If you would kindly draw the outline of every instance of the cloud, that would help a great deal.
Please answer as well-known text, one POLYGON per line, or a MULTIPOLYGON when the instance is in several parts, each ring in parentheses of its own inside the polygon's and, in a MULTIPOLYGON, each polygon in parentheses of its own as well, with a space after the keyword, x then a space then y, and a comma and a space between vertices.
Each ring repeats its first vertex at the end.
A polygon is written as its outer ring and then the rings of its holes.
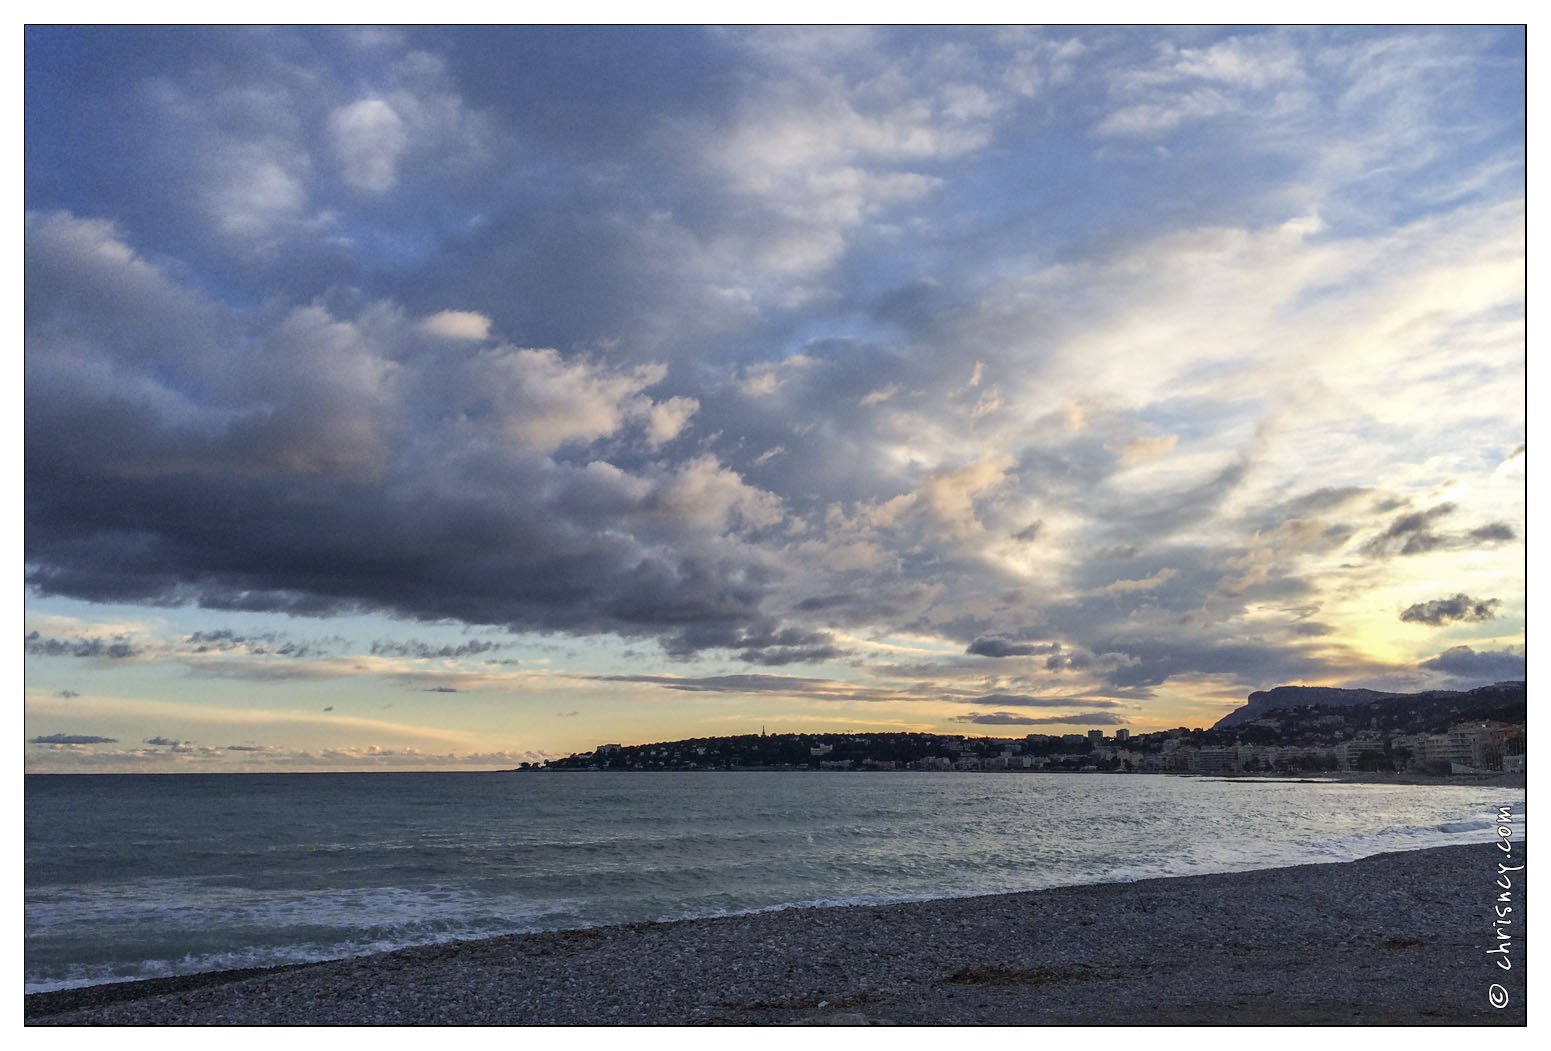
POLYGON ((425 319, 419 326, 422 331, 445 339, 479 342, 488 339, 492 321, 480 313, 469 311, 443 310, 425 319))
POLYGON ((1150 62, 1131 65, 1110 79, 1110 95, 1115 105, 1095 127, 1095 132, 1103 137, 1161 139, 1194 125, 1241 114, 1251 108, 1275 111, 1282 100, 1291 97, 1306 81, 1305 63, 1309 60, 1286 35, 1233 36, 1202 47, 1180 46, 1169 40, 1158 45, 1150 62))
POLYGON ((742 652, 739 658, 747 663, 774 666, 795 663, 808 663, 822 661, 844 656, 849 652, 832 645, 825 644, 805 647, 776 647, 764 649, 749 649, 742 652))
POLYGON ((1480 682, 1506 681, 1524 678, 1527 660, 1523 654, 1509 651, 1488 652, 1475 650, 1467 645, 1458 645, 1418 665, 1423 669, 1441 672, 1458 679, 1480 682))
POLYGON ((621 675, 596 677, 601 681, 650 683, 671 689, 692 692, 745 692, 800 691, 827 684, 827 680, 755 674, 696 677, 681 677, 657 675, 621 675))
POLYGON ((106 737, 90 735, 56 733, 55 734, 31 738, 31 743, 49 745, 88 745, 112 743, 117 743, 117 739, 106 737))
POLYGON ((1096 594, 1111 595, 1132 592, 1143 592, 1155 590, 1179 575, 1177 569, 1165 568, 1146 578, 1117 580, 1103 587, 1096 589, 1096 594))
POLYGON ((169 747, 177 747, 185 743, 181 741, 161 736, 154 737, 145 739, 143 743, 154 746, 169 747))
POLYGON ((969 703, 998 707, 1068 707, 1113 708, 1124 707, 1123 703, 1113 700, 1064 697, 1043 697, 1020 694, 1011 694, 997 693, 967 699, 969 703))
POLYGON ((950 537, 957 539, 969 538, 984 528, 977 515, 977 501, 1007 483, 1007 474, 1016 462, 1012 456, 1005 454, 994 454, 958 468, 938 470, 929 477, 919 492, 920 501, 950 537))
POLYGON ((1400 621, 1438 626, 1451 621, 1474 622, 1486 621, 1496 618, 1496 608, 1502 604, 1499 599, 1474 600, 1461 592, 1451 598, 1434 600, 1409 606, 1400 615, 1400 621))
POLYGON ((122 636, 110 639, 100 638, 81 638, 70 640, 44 637, 37 631, 31 631, 26 637, 26 651, 29 655, 54 657, 59 656, 82 658, 120 660, 142 655, 127 638, 122 636))
POLYGON ((78 692, 68 689, 63 689, 56 692, 53 696, 66 699, 72 699, 82 696, 78 692))
POLYGON ((1471 540, 1483 542, 1509 542, 1518 538, 1518 534, 1511 525, 1503 522, 1495 522, 1470 530, 1467 535, 1471 540))
MULTIPOLYGON (((593 638, 602 649, 654 640, 637 673, 699 661, 663 689, 765 692, 739 672, 845 659, 867 684, 769 675, 791 697, 896 702, 942 697, 1037 696, 1051 674, 1067 696, 1133 695, 1231 680, 1239 688, 1396 671, 1361 648, 1363 596, 1415 587, 1404 574, 1468 549, 1473 580, 1513 580, 1523 518, 1522 482, 1500 464, 1524 439, 1523 406, 1523 29, 1051 29, 667 30, 418 28, 140 31, 44 27, 28 35, 29 158, 25 226, 25 562, 30 604, 76 600, 232 612, 234 624, 161 645, 138 633, 47 628, 29 641, 29 656, 172 659, 199 673, 269 680, 395 674, 403 687, 481 688, 494 680, 414 678, 392 662, 478 659, 458 643, 382 640, 365 659, 331 659, 341 644, 265 631, 266 615, 387 617, 593 638)), ((1503 610, 1523 603, 1493 582, 1503 610)))
POLYGON ((330 117, 329 126, 335 152, 345 181, 358 189, 381 193, 392 189, 397 180, 397 165, 408 144, 408 138, 403 121, 387 102, 374 98, 359 100, 335 111, 330 117))
POLYGON ((995 636, 981 636, 973 640, 966 649, 966 653, 995 658, 1001 658, 1039 654, 1052 652, 1052 644, 1021 643, 995 636))
POLYGON ((1371 555, 1387 555, 1392 554, 1411 555, 1427 552, 1443 546, 1446 542, 1445 538, 1431 531, 1432 523, 1453 513, 1457 507, 1452 503, 1443 503, 1421 512, 1413 512, 1395 518, 1385 531, 1363 546, 1364 552, 1371 555))
MULTIPOLYGON (((314 306, 283 314, 250 354, 202 387, 211 403, 206 414, 138 398, 133 382, 82 384, 60 372, 58 384, 29 399, 31 448, 49 450, 28 474, 33 536, 31 584, 39 593, 318 615, 364 608, 498 625, 664 637, 682 651, 704 643, 748 650, 780 628, 759 606, 778 564, 729 535, 779 522, 780 502, 705 453, 678 464, 648 460, 603 448, 577 459, 552 454, 637 435, 644 448, 659 446, 688 426, 693 399, 652 399, 643 391, 664 376, 658 365, 612 366, 595 360, 507 346, 478 350, 449 369, 427 358, 413 383, 396 356, 418 344, 415 328, 398 311, 375 305, 349 321, 314 306), (181 522, 147 543, 142 510, 159 505, 181 522), (198 549, 205 567, 191 575, 178 569, 198 549), (184 509, 190 484, 203 493, 197 507, 184 509), (440 398, 429 417, 415 406, 440 398)), ((84 285, 49 297, 48 307, 33 313, 36 335, 63 312, 100 309, 84 285)), ((35 384, 77 358, 41 352, 28 377, 35 384)), ((132 333, 136 316, 127 301, 109 310, 132 333)), ((771 659, 815 657, 794 651, 771 659)))
POLYGON ((1444 503, 1422 512, 1413 512, 1394 519, 1389 528, 1363 545, 1363 553, 1377 557, 1413 555, 1436 551, 1515 541, 1519 535, 1507 522, 1495 522, 1474 528, 1462 534, 1449 534, 1433 532, 1432 523, 1457 511, 1454 503, 1444 503))
POLYGON ((476 639, 455 646, 448 644, 437 647, 415 639, 402 641, 376 640, 370 644, 370 653, 374 656, 401 657, 415 659, 455 659, 500 650, 507 647, 507 643, 476 639))
POLYGON ((616 433, 630 417, 650 417, 652 405, 640 392, 663 379, 662 367, 644 366, 618 371, 587 360, 567 361, 554 349, 500 348, 483 353, 468 377, 481 385, 478 393, 469 392, 498 417, 502 430, 515 440, 540 452, 551 452, 569 443, 585 444, 616 433))
POLYGON ((1163 436, 1138 438, 1126 443, 1121 454, 1121 465, 1128 467, 1144 464, 1165 455, 1174 448, 1178 441, 1178 435, 1165 435, 1163 436))
POLYGON ((648 674, 593 676, 596 681, 647 684, 681 692, 744 694, 773 694, 822 702, 865 703, 917 702, 936 699, 926 687, 913 684, 907 687, 872 686, 831 679, 754 673, 728 675, 678 676, 648 674))
POLYGON ((1093 726, 1122 725, 1127 721, 1118 716, 1101 713, 1087 713, 1046 716, 1029 716, 1009 712, 1000 711, 987 713, 977 712, 951 717, 952 722, 992 725, 1049 725, 1060 724, 1093 726))
POLYGON ((335 650, 345 640, 336 638, 306 642, 291 640, 279 632, 271 631, 241 634, 229 629, 214 629, 193 632, 185 638, 184 645, 191 654, 234 653, 253 656, 271 656, 299 660, 327 655, 335 650))

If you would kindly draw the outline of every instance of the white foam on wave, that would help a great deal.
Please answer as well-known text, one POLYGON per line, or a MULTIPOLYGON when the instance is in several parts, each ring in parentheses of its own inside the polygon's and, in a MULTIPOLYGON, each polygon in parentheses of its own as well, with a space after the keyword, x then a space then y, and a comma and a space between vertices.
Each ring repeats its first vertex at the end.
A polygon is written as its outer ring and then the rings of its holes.
POLYGON ((1449 834, 1465 833, 1483 830, 1493 827, 1494 822, 1487 820, 1474 820, 1468 821, 1447 823, 1437 826, 1438 831, 1449 834))
MULTIPOLYGON (((817 795, 794 816, 771 818, 759 784, 746 778, 730 786, 748 789, 748 813, 728 804, 730 836, 708 830, 683 812, 672 850, 643 848, 626 813, 615 817, 607 835, 585 836, 573 831, 582 815, 557 811, 564 833, 524 845, 515 838, 491 838, 488 850, 424 851, 413 868, 395 867, 396 854, 373 862, 274 872, 276 879, 317 881, 316 888, 240 885, 249 875, 231 868, 214 873, 27 888, 27 992, 144 978, 335 959, 418 945, 616 923, 726 916, 800 908, 877 905, 1351 860, 1386 852, 1492 840, 1497 790, 1294 782, 1236 783, 1066 775, 905 781, 882 774, 849 781, 853 811, 817 795), (894 822, 876 817, 867 796, 886 793, 894 822), (419 879, 419 886, 354 886, 354 880, 419 879), (561 841, 586 841, 597 849, 555 849, 561 841)), ((795 775, 777 785, 790 796, 824 787, 795 775)), ((661 780, 619 780, 621 792, 656 789, 661 780)), ((1524 820, 1523 792, 1512 795, 1516 823, 1524 820)), ((729 786, 710 784, 721 807, 729 786)))
POLYGON ((47 963, 29 959, 27 993, 206 972, 333 960, 408 947, 578 926, 573 905, 535 905, 511 895, 488 895, 471 890, 440 887, 413 889, 384 887, 270 895, 252 890, 226 887, 217 892, 189 881, 157 880, 123 885, 106 894, 92 888, 61 894, 45 905, 29 902, 26 920, 27 937, 41 942, 64 937, 111 937, 142 946, 143 959, 50 968, 47 963), (197 936, 208 929, 227 932, 237 944, 220 951, 191 951, 175 957, 163 954, 165 947, 197 936))
POLYGON ((26 993, 43 992, 101 984, 214 972, 338 960, 407 948, 555 929, 534 916, 512 922, 477 925, 440 925, 434 930, 424 930, 417 934, 406 931, 374 937, 350 937, 335 941, 299 941, 286 944, 251 945, 215 952, 185 954, 180 958, 152 958, 129 963, 68 966, 59 974, 29 976, 24 983, 26 993))

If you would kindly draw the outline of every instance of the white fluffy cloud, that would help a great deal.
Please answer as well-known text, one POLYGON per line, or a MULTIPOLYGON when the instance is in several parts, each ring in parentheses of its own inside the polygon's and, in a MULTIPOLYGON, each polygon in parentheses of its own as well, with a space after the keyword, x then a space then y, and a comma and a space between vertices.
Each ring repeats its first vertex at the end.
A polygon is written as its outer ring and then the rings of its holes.
POLYGON ((443 310, 422 321, 420 327, 430 334, 448 339, 475 341, 482 341, 488 338, 492 320, 480 313, 467 311, 443 310))
POLYGON ((397 166, 408 145, 408 138, 403 121, 388 103, 380 99, 371 98, 357 101, 335 111, 328 120, 332 143, 344 180, 354 187, 376 193, 390 191, 397 181, 397 166))

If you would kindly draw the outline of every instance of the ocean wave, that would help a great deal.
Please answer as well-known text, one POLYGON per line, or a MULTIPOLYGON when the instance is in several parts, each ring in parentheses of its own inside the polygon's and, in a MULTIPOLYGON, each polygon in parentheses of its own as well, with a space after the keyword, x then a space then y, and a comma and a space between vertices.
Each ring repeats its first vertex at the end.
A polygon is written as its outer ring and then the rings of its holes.
MULTIPOLYGON (((351 827, 351 850, 252 850, 240 814, 223 834, 237 852, 210 851, 210 829, 149 859, 142 851, 70 869, 71 843, 113 844, 133 828, 108 811, 84 812, 64 798, 55 812, 28 805, 25 988, 30 992, 141 978, 332 959, 411 946, 518 933, 810 907, 874 905, 1351 860, 1386 852, 1492 839, 1495 806, 1512 800, 1516 822, 1523 822, 1523 793, 1457 786, 1374 786, 1304 782, 1247 787, 1208 780, 1057 775, 996 779, 997 792, 975 775, 914 778, 877 774, 836 782, 803 777, 610 779, 607 805, 599 792, 578 801, 568 778, 525 779, 521 817, 466 779, 417 779, 414 793, 441 791, 448 796, 426 816, 415 793, 396 803, 373 781, 373 818, 351 827), (633 818, 650 805, 660 819, 644 834, 633 818), (56 827, 69 832, 51 854, 47 838, 56 827)), ((289 798, 318 790, 318 805, 355 781, 279 781, 289 798)), ((254 781, 253 823, 268 820, 274 803, 254 781)), ((336 843, 339 832, 317 827, 294 833, 302 843, 336 843)), ((182 805, 197 816, 201 802, 195 794, 182 805)))

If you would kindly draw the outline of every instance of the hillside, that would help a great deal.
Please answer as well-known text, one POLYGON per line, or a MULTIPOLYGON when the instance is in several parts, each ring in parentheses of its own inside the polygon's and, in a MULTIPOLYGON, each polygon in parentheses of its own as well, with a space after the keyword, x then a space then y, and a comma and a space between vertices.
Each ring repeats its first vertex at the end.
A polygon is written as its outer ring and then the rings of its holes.
POLYGON ((1467 691, 1429 691, 1410 694, 1321 687, 1285 686, 1250 694, 1245 705, 1219 720, 1211 729, 1216 730, 1247 726, 1276 712, 1281 719, 1288 712, 1316 707, 1331 710, 1366 707, 1361 717, 1351 712, 1347 720, 1364 725, 1371 719, 1387 724, 1401 724, 1414 731, 1431 729, 1432 724, 1471 719, 1492 719, 1514 722, 1525 719, 1526 683, 1519 681, 1497 683, 1467 691))

